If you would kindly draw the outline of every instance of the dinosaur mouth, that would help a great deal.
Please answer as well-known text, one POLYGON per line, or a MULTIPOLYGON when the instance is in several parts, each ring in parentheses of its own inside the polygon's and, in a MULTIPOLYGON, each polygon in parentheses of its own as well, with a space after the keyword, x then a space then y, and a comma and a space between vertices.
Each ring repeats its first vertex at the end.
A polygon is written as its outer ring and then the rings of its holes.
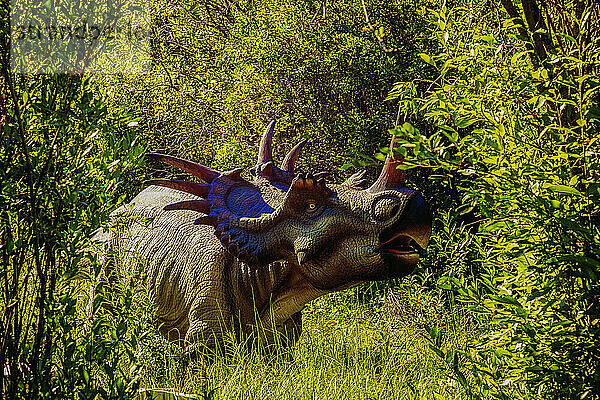
POLYGON ((380 253, 385 254, 406 256, 407 255, 417 255, 423 253, 424 249, 411 237, 403 233, 398 233, 380 244, 377 249, 380 253))

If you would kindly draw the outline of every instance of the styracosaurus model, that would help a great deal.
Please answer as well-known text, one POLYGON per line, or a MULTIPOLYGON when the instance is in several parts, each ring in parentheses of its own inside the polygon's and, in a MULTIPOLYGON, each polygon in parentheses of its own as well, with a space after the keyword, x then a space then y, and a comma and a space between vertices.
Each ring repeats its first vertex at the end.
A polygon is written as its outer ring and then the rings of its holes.
POLYGON ((155 179, 128 204, 115 211, 112 216, 127 216, 118 228, 102 230, 96 237, 108 250, 119 255, 121 266, 127 269, 143 263, 162 333, 171 340, 180 340, 190 352, 221 344, 225 335, 232 334, 241 340, 256 334, 258 326, 265 343, 293 343, 301 332, 301 311, 304 305, 322 295, 352 287, 364 282, 404 276, 414 269, 421 251, 427 246, 431 230, 431 218, 427 203, 416 191, 404 187, 404 171, 396 168, 401 161, 394 159, 394 140, 378 180, 367 188, 363 172, 355 174, 341 184, 327 184, 322 174, 302 174, 294 172, 294 166, 305 141, 300 142, 287 154, 279 168, 274 165, 271 149, 274 122, 270 122, 261 140, 257 164, 252 169, 253 181, 244 179, 239 168, 222 172, 185 160, 162 154, 148 154, 149 158, 174 166, 198 178, 199 182, 177 180, 155 179))

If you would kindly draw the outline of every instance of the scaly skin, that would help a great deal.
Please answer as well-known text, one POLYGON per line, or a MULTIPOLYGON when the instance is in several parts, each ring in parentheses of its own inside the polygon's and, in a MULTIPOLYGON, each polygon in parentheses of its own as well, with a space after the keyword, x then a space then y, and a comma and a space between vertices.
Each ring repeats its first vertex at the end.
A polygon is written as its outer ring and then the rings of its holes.
MULTIPOLYGON (((168 187, 152 186, 142 191, 131 203, 116 210, 113 214, 127 217, 118 228, 98 233, 97 240, 107 242, 107 250, 118 253, 126 270, 143 264, 157 311, 162 333, 171 340, 181 341, 191 353, 204 346, 213 347, 223 342, 224 336, 232 331, 240 341, 250 338, 257 332, 267 345, 280 342, 292 344, 300 335, 302 307, 317 297, 367 281, 402 276, 412 272, 419 255, 408 246, 426 248, 432 221, 425 200, 413 190, 402 188, 394 162, 388 160, 379 180, 369 189, 363 189, 362 175, 357 174, 341 185, 329 185, 309 175, 293 175, 293 166, 280 170, 270 165, 270 138, 263 138, 255 180, 249 183, 239 177, 239 172, 219 173, 186 161, 158 155, 154 157, 200 176, 211 185, 183 184, 179 181, 150 181, 168 187), (195 194, 169 188, 176 187, 195 194)), ((272 131, 272 123, 265 134, 272 131)))

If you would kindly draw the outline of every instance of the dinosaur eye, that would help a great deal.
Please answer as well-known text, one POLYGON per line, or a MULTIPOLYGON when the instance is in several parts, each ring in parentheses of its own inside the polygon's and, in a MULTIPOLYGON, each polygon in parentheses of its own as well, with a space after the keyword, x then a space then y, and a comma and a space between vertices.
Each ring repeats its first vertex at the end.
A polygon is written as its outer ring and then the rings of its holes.
POLYGON ((316 210, 317 206, 316 203, 312 202, 308 202, 306 206, 306 208, 308 211, 312 211, 316 210))

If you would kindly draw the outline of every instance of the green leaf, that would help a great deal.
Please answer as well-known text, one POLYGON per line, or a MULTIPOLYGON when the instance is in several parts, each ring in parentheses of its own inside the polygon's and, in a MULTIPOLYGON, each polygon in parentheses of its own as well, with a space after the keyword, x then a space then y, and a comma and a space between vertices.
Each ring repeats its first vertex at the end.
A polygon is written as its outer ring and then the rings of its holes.
POLYGON ((511 58, 510 64, 514 67, 518 66, 519 59, 523 57, 523 56, 527 54, 527 51, 524 51, 514 54, 511 58))
POLYGON ((444 352, 438 348, 431 344, 429 344, 429 348, 443 360, 445 360, 446 356, 444 352))
POLYGON ((517 299, 512 296, 504 295, 506 296, 501 296, 491 295, 490 298, 495 301, 501 303, 511 305, 515 305, 521 307, 521 305, 517 299))
POLYGON ((420 58, 428 64, 431 65, 435 67, 435 64, 431 57, 428 54, 424 53, 419 53, 420 58))
POLYGON ((459 128, 465 128, 473 124, 479 120, 479 119, 474 117, 470 117, 466 116, 468 117, 463 117, 458 119, 456 123, 456 126, 459 128))
POLYGON ((558 35, 569 41, 573 43, 577 43, 577 40, 573 37, 565 33, 561 32, 557 32, 558 35))
POLYGON ((90 380, 90 376, 89 373, 85 367, 81 367, 82 369, 82 373, 84 381, 86 385, 89 385, 90 380))
POLYGON ((583 194, 576 189, 569 186, 564 185, 560 185, 544 184, 543 186, 544 188, 554 192, 566 194, 571 194, 581 196, 583 194))
POLYGON ((495 350, 494 348, 494 353, 498 358, 507 357, 512 357, 512 353, 503 348, 496 348, 495 350))

